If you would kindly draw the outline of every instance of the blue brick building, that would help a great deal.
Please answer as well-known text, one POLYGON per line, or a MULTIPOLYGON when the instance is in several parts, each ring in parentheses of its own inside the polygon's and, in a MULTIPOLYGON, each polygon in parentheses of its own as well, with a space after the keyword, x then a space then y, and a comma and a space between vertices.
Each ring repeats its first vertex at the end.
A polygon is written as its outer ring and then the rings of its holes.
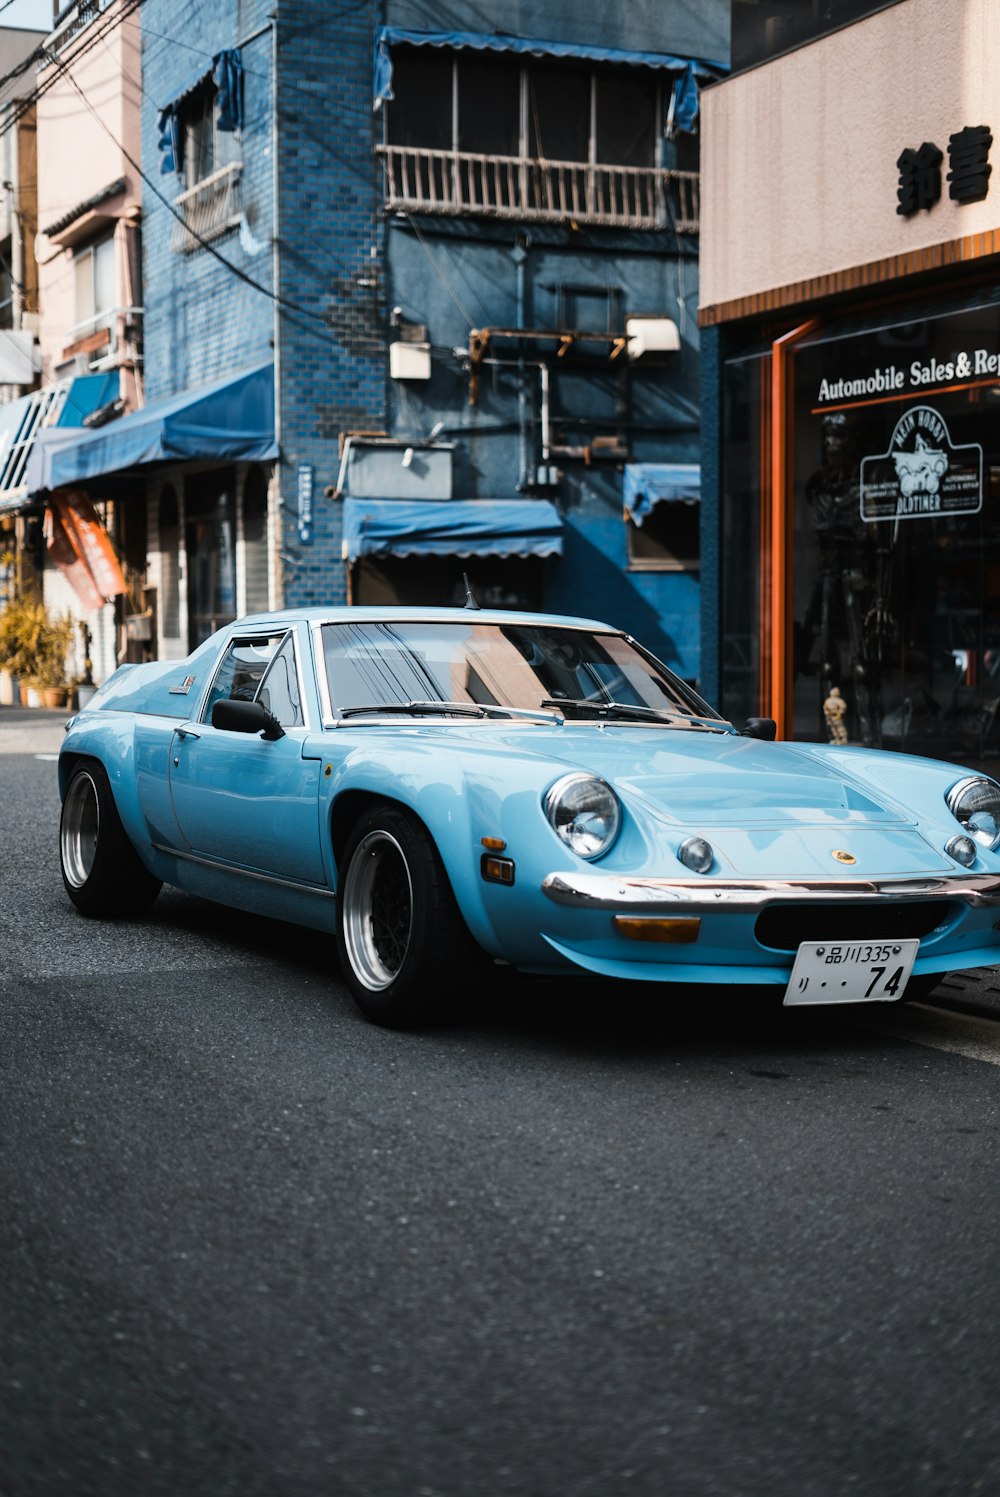
POLYGON ((364 5, 313 0, 145 0, 142 9, 142 122, 145 409, 87 437, 52 484, 127 471, 145 494, 153 653, 179 656, 220 623, 243 611, 288 603, 461 600, 465 573, 483 602, 596 614, 632 630, 690 680, 699 674, 698 193, 698 91, 726 70, 729 3, 716 0, 694 7, 641 0, 611 11, 589 0, 454 0, 444 25, 432 0, 390 0, 364 5))

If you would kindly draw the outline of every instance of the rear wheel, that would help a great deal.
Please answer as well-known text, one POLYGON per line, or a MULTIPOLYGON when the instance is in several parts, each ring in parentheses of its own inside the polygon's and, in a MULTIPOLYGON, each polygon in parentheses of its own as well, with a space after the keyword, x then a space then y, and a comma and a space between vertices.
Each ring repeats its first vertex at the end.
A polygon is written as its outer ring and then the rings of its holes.
POLYGON ((64 885, 72 902, 83 915, 98 918, 119 918, 143 913, 154 901, 163 885, 142 864, 122 825, 105 769, 94 761, 76 769, 67 788, 60 820, 60 859, 64 885))
POLYGON ((457 978, 476 964, 479 953, 462 919, 443 866, 428 832, 416 819, 393 807, 385 806, 368 811, 357 823, 346 846, 338 892, 337 942, 342 972, 358 1005, 370 1021, 390 1027, 415 1027, 441 1021, 449 1015, 457 978))

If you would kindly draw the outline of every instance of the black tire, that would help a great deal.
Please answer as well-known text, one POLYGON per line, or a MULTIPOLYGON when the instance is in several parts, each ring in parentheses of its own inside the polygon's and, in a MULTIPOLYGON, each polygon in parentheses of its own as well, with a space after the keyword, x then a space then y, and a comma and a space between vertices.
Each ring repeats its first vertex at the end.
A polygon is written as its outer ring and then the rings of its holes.
POLYGON ((462 920, 442 862, 426 829, 415 818, 389 805, 367 811, 353 829, 344 852, 338 885, 337 942, 342 974, 364 1016, 374 1023, 388 1027, 413 1028, 441 1022, 452 1015, 455 987, 464 975, 471 978, 483 957, 462 920))
POLYGON ((98 762, 88 761, 75 769, 66 791, 61 814, 59 844, 63 883, 72 902, 83 915, 94 918, 111 919, 138 915, 149 909, 163 885, 143 865, 122 826, 106 771, 98 762))

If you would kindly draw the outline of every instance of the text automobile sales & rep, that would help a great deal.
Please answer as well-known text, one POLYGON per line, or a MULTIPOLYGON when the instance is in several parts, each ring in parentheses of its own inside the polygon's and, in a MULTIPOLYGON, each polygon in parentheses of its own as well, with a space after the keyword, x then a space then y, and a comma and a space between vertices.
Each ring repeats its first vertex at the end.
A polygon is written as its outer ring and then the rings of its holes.
POLYGON ((857 379, 821 380, 818 395, 820 403, 873 395, 888 394, 908 388, 917 388, 985 376, 1000 376, 1000 353, 980 348, 969 353, 961 352, 953 360, 943 361, 933 358, 925 362, 915 360, 910 364, 908 372, 894 364, 876 370, 869 376, 857 379))

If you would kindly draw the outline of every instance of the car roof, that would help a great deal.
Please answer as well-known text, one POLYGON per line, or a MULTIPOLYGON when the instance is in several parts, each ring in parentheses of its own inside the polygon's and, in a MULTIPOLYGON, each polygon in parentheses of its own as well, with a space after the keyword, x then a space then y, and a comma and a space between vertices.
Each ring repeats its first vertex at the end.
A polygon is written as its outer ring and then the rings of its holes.
POLYGON ((333 605, 304 607, 250 615, 240 618, 226 628, 286 627, 297 622, 318 623, 400 622, 469 623, 473 621, 481 623, 523 624, 554 627, 572 627, 621 633, 605 622, 570 615, 534 613, 500 609, 398 605, 387 606, 333 605))

